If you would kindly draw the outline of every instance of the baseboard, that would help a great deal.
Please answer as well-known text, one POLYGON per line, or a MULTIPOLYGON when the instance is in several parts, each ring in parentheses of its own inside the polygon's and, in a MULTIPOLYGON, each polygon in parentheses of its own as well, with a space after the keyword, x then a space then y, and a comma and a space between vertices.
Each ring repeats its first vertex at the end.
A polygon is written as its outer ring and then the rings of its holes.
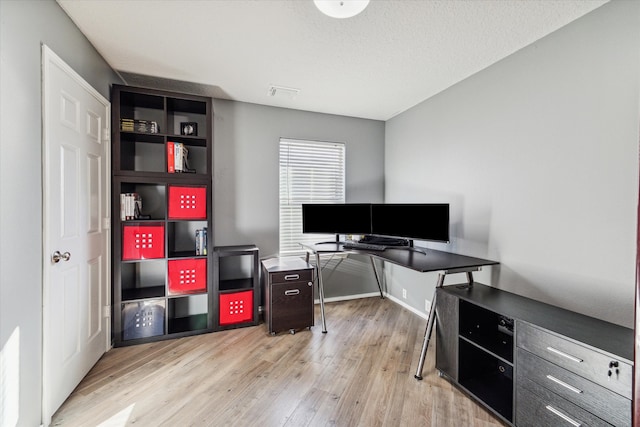
MULTIPOLYGON (((335 297, 325 298, 324 301, 325 303, 332 302, 344 301, 356 299, 376 297, 380 297, 380 292, 371 292, 373 293, 368 293, 352 295, 348 295, 335 297)), ((426 320, 428 318, 428 314, 421 311, 409 305, 405 302, 389 294, 384 293, 385 297, 386 298, 408 310, 414 313, 420 317, 426 320)), ((314 302, 315 304, 319 304, 319 300, 317 298, 314 302)))
POLYGON ((397 304, 410 311, 414 313, 420 317, 426 320, 428 318, 428 314, 421 311, 409 305, 404 301, 397 298, 391 295, 387 294, 386 297, 387 298, 397 304))
MULTIPOLYGON (((358 294, 324 298, 324 303, 330 302, 334 302, 351 300, 358 299, 374 297, 380 297, 380 292, 372 292, 370 293, 358 294)), ((319 304, 319 299, 315 299, 314 302, 315 304, 319 304)))

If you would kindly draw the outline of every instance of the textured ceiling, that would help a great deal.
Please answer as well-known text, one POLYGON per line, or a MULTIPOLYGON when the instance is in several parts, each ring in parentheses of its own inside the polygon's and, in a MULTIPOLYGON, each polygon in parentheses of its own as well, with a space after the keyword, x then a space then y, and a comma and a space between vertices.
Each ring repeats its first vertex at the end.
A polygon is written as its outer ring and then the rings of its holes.
POLYGON ((334 19, 321 14, 310 0, 57 0, 61 6, 111 66, 120 72, 129 85, 150 85, 205 94, 218 98, 371 119, 386 120, 517 51, 607 2, 607 0, 373 0, 361 14, 349 19, 334 19), (295 97, 287 94, 267 95, 270 84, 301 90, 295 97))

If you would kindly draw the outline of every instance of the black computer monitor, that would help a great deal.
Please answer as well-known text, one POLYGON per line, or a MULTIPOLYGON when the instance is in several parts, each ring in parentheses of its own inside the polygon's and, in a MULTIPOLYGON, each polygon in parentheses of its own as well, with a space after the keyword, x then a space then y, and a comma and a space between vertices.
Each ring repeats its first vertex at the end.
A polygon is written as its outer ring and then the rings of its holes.
POLYGON ((401 237, 405 238, 441 242, 449 242, 449 204, 371 204, 371 234, 380 236, 401 237))
POLYGON ((371 204, 348 204, 302 204, 303 233, 332 234, 367 234, 371 233, 371 204))

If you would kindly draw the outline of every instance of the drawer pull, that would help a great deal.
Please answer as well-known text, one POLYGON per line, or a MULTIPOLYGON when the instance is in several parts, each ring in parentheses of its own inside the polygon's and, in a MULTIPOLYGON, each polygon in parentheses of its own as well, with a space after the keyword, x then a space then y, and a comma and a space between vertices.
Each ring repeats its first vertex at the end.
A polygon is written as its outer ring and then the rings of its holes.
POLYGON ((289 275, 285 275, 284 280, 296 280, 300 278, 299 274, 293 274, 289 275))
POLYGON ((563 352, 552 347, 547 347, 547 351, 548 350, 556 354, 566 358, 575 362, 579 363, 583 362, 583 360, 563 352))
POLYGON ((300 294, 300 290, 298 289, 294 289, 290 290, 287 290, 283 293, 287 296, 297 295, 300 294))
POLYGON ((583 391, 564 382, 556 378, 551 375, 546 375, 547 378, 552 381, 574 392, 578 394, 582 393, 583 391))
POLYGON ((581 427, 582 424, 572 419, 566 415, 555 408, 547 404, 546 409, 548 410, 564 420, 576 427, 581 427))

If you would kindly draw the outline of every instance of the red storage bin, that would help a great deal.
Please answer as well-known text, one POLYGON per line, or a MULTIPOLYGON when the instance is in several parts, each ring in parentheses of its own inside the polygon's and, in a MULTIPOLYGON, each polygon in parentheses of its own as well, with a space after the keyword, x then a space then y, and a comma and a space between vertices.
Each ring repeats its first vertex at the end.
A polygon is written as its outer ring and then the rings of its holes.
POLYGON ((253 290, 221 294, 220 297, 220 305, 219 309, 220 315, 220 325, 226 325, 244 322, 253 320, 253 290))
POLYGON ((126 260, 151 259, 164 257, 164 225, 123 225, 122 253, 122 259, 126 260))
POLYGON ((169 293, 174 294, 204 292, 207 288, 207 266, 206 259, 182 259, 180 260, 172 260, 168 261, 168 281, 169 293))
POLYGON ((207 215, 206 192, 206 187, 168 186, 168 215, 169 219, 206 219, 207 215))

